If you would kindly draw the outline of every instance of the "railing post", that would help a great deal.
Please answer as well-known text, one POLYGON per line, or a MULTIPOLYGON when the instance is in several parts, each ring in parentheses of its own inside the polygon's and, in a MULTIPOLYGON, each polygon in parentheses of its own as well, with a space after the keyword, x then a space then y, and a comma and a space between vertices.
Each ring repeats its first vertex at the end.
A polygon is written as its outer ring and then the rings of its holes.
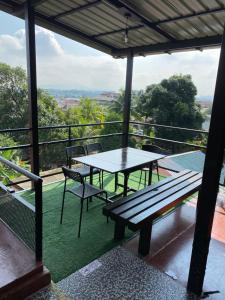
POLYGON ((124 99, 123 118, 123 128, 122 143, 122 147, 128 147, 129 129, 130 116, 131 102, 132 83, 133 67, 133 54, 134 53, 130 52, 127 57, 127 61, 126 78, 125 94, 124 99))
POLYGON ((42 238, 43 232, 42 234, 43 229, 42 228, 43 224, 42 215, 42 181, 41 179, 35 182, 34 181, 35 195, 35 247, 36 261, 42 261, 42 238))
POLYGON ((33 8, 30 0, 27 0, 24 6, 25 12, 26 38, 27 65, 28 87, 29 111, 30 111, 29 115, 30 119, 29 121, 31 130, 31 143, 32 147, 31 154, 31 170, 34 174, 39 175, 39 156, 38 133, 38 115, 37 94, 37 90, 36 67, 36 61, 35 28, 35 17, 33 8))
POLYGON ((69 139, 68 144, 69 148, 72 144, 71 137, 72 136, 71 133, 71 126, 69 126, 68 129, 68 141, 69 139))
POLYGON ((197 214, 193 246, 190 268, 188 282, 187 286, 190 291, 198 295, 202 294, 202 290, 204 279, 207 261, 212 228, 220 177, 221 169, 223 162, 225 142, 225 82, 224 84, 225 76, 225 30, 224 30, 220 56, 215 91, 208 138, 206 154, 201 188, 198 199, 197 208, 197 214))

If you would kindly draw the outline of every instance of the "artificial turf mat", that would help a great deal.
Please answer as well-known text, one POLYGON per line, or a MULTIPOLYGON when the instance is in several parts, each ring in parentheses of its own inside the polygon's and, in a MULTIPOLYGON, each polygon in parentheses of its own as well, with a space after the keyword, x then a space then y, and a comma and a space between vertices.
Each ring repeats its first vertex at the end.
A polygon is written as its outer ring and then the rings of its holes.
MULTIPOLYGON (((81 237, 77 239, 78 226, 80 210, 80 200, 70 193, 66 193, 63 222, 60 226, 60 215, 64 181, 54 183, 43 186, 43 260, 46 267, 50 270, 53 281, 57 282, 86 265, 109 250, 119 244, 113 240, 114 228, 114 222, 110 219, 108 224, 106 218, 102 213, 102 207, 106 204, 95 197, 89 205, 89 211, 86 213, 86 205, 84 205, 81 229, 81 237)), ((114 187, 114 175, 104 175, 104 188, 108 191, 113 191, 114 187)), ((138 189, 138 184, 140 172, 136 172, 129 178, 129 185, 138 189)), ((19 194, 29 202, 34 204, 34 192, 30 191, 26 191, 19 194)), ((126 238, 132 237, 133 233, 127 230, 126 234, 126 238)), ((156 177, 153 173, 153 182, 157 181, 156 177)), ((97 177, 95 177, 94 183, 97 184, 97 177)), ((120 180, 123 178, 120 175, 120 180)))

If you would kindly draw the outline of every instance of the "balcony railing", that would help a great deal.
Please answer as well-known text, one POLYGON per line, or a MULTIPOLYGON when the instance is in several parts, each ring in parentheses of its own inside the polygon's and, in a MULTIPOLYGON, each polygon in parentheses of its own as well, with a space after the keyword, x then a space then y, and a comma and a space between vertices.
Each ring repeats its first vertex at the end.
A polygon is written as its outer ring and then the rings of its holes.
POLYGON ((0 219, 4 221, 10 229, 14 232, 16 236, 26 244, 30 249, 34 251, 37 263, 42 261, 42 179, 25 169, 24 169, 0 156, 0 163, 12 170, 13 170, 22 175, 27 177, 33 183, 35 195, 35 207, 30 204, 21 197, 12 191, 8 190, 5 186, 1 184, 0 209, 0 219))
MULTIPOLYGON (((99 140, 106 139, 114 137, 119 137, 123 135, 122 130, 123 121, 109 121, 111 122, 85 124, 63 125, 51 126, 39 127, 39 133, 45 131, 66 130, 67 134, 67 138, 63 139, 50 140, 46 141, 39 141, 40 152, 42 149, 42 147, 49 147, 52 145, 62 145, 62 149, 58 151, 62 151, 64 147, 63 145, 70 146, 76 142, 81 143, 88 140, 99 140), (113 125, 121 125, 121 131, 108 134, 74 137, 72 131, 74 128, 91 127, 100 127, 111 126, 113 125)), ((175 153, 181 151, 181 147, 185 147, 185 150, 190 149, 200 149, 205 150, 207 146, 195 144, 187 142, 170 139, 163 138, 155 136, 150 136, 144 133, 146 128, 150 129, 154 128, 155 129, 159 128, 174 131, 186 132, 208 136, 208 131, 162 125, 135 121, 130 121, 130 131, 129 135, 130 141, 132 145, 138 141, 136 140, 151 140, 155 143, 159 143, 169 150, 171 153, 175 153), (144 128, 142 133, 140 134, 138 130, 134 128, 136 126, 144 128)), ((31 128, 18 128, 14 129, 8 129, 0 130, 0 134, 18 134, 16 133, 25 134, 23 133, 29 134, 31 128)), ((8 146, 0 147, 0 151, 13 150, 20 150, 32 148, 32 144, 22 144, 20 145, 8 146)), ((58 174, 62 172, 52 172, 41 177, 46 177, 58 174)), ((30 181, 29 177, 28 179, 21 180, 16 182, 18 184, 30 181)), ((61 152, 62 160, 64 163, 64 152, 61 152)), ((117 147, 119 148, 122 145, 118 139, 118 143, 117 147)), ((60 161, 57 165, 60 166, 60 161)))

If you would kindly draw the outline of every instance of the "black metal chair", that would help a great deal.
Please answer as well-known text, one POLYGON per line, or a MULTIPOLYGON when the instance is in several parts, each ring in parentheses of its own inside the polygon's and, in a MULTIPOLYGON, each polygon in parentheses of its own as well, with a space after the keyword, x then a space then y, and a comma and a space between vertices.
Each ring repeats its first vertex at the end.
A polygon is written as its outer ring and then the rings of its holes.
MULTIPOLYGON (((151 144, 146 144, 142 145, 142 150, 150 152, 158 153, 159 154, 163 154, 163 150, 158 146, 151 144)), ((143 172, 144 174, 144 186, 148 185, 147 184, 147 173, 149 172, 149 168, 142 168, 141 171, 141 173, 138 188, 139 189, 141 183, 142 177, 143 172)), ((158 163, 157 161, 153 163, 153 170, 155 169, 157 172, 158 181, 160 181, 159 170, 158 163)))
POLYGON ((78 232, 78 239, 80 236, 81 227, 83 208, 83 204, 84 200, 87 200, 87 212, 88 210, 88 202, 91 197, 96 196, 108 203, 108 199, 107 192, 101 189, 99 189, 90 184, 85 182, 83 176, 78 172, 74 170, 70 169, 66 167, 62 167, 62 168, 65 178, 63 196, 61 212, 60 224, 62 224, 64 206, 65 194, 67 192, 71 193, 80 198, 81 202, 80 216, 78 232), (67 189, 66 184, 67 186, 67 181, 68 179, 72 179, 74 181, 79 183, 79 184, 67 189), (98 196, 101 194, 105 194, 105 198, 98 196))
MULTIPOLYGON (((82 177, 86 178, 86 177, 90 176, 90 167, 85 165, 80 166, 82 167, 72 168, 72 158, 75 157, 79 157, 87 155, 87 153, 84 146, 69 146, 71 147, 66 147, 66 155, 67 165, 71 170, 71 168, 76 171, 80 173, 82 177)), ((93 168, 93 175, 95 174, 99 174, 99 182, 101 188, 101 179, 100 170, 96 168, 93 168)))
MULTIPOLYGON (((94 143, 90 144, 87 144, 86 147, 86 151, 88 155, 94 154, 98 153, 103 152, 103 148, 101 143, 94 143)), ((103 188, 103 183, 104 181, 103 182, 104 177, 103 179, 104 175, 103 170, 99 170, 99 171, 101 174, 101 186, 99 187, 103 188)))
POLYGON ((93 154, 103 152, 103 148, 101 144, 102 143, 94 143, 92 144, 87 144, 86 147, 87 152, 88 156, 89 154, 93 154))

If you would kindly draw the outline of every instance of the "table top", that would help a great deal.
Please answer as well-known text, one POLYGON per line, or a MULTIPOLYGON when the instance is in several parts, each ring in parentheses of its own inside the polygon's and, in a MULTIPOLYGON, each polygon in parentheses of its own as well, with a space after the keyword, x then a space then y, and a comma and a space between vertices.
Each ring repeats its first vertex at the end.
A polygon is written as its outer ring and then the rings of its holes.
POLYGON ((73 160, 111 173, 115 173, 132 169, 136 167, 140 167, 145 166, 149 163, 156 161, 165 157, 165 155, 159 154, 138 149, 127 147, 128 148, 123 148, 99 153, 80 157, 73 158, 73 160))

